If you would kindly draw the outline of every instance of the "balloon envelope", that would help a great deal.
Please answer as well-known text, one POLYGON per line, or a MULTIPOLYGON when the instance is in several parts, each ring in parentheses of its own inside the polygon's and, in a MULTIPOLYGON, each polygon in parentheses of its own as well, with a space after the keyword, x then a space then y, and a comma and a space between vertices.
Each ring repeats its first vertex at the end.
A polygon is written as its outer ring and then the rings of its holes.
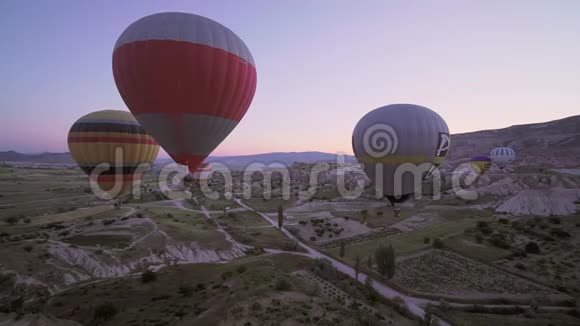
POLYGON ((118 38, 113 54, 113 73, 118 90, 127 106, 141 124, 176 162, 188 166, 191 173, 218 146, 237 125, 248 109, 255 92, 257 76, 253 57, 241 39, 226 27, 208 18, 188 13, 169 12, 155 14, 139 19, 128 27, 118 38))
POLYGON ((97 183, 101 189, 113 197, 117 194, 125 193, 131 190, 133 184, 140 179, 142 173, 136 173, 137 168, 140 164, 153 162, 158 154, 159 147, 152 137, 146 133, 129 111, 103 110, 84 115, 72 125, 68 135, 68 146, 72 156, 82 170, 91 177, 92 181, 97 183), (104 163, 109 166, 100 165, 104 163))
POLYGON ((442 163, 450 146, 449 130, 444 120, 435 112, 425 107, 409 104, 396 104, 385 106, 374 110, 366 114, 357 124, 354 129, 352 139, 353 150, 358 161, 364 165, 365 171, 375 186, 382 187, 384 193, 392 202, 403 201, 419 187, 424 179, 430 176, 434 169, 442 163))
POLYGON ((515 158, 515 151, 512 149, 508 147, 497 147, 493 149, 492 149, 490 153, 490 157, 493 163, 497 165, 502 169, 503 169, 512 162, 515 158))

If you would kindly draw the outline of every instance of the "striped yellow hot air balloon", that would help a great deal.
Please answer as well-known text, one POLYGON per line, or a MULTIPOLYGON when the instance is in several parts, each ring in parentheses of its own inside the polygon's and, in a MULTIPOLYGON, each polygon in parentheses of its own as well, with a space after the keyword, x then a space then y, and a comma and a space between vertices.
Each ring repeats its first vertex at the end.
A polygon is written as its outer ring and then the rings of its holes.
POLYGON ((131 113, 125 111, 111 110, 103 110, 87 114, 76 121, 72 126, 68 135, 68 146, 73 158, 85 173, 89 175, 92 181, 97 183, 101 190, 113 197, 130 191, 133 185, 141 176, 141 172, 138 168, 140 164, 154 161, 158 153, 159 147, 152 137, 148 135, 131 113))

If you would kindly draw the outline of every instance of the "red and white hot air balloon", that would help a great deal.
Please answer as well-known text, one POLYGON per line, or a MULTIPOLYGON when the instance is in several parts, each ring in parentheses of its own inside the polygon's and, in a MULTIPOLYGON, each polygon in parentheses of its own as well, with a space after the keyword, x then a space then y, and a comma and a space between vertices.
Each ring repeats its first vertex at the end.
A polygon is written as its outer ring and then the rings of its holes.
POLYGON ((133 23, 120 35, 113 52, 113 72, 117 87, 126 105, 140 123, 176 162, 188 166, 192 173, 236 126, 249 108, 256 89, 256 68, 250 51, 239 37, 228 28, 208 18, 193 14, 172 12, 154 14, 140 19, 133 23))

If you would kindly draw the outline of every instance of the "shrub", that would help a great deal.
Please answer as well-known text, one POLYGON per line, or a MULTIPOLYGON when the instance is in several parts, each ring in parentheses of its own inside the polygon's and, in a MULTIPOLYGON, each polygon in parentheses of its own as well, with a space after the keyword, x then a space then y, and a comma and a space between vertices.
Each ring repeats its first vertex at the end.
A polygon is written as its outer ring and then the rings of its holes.
POLYGON ((378 211, 376 214, 378 215, 376 216, 382 216, 383 214, 383 212, 382 211, 378 211))
POLYGON ((10 302, 10 308, 9 312, 18 312, 23 308, 24 302, 24 301, 22 297, 18 297, 10 302))
POLYGON ((525 264, 521 263, 516 263, 515 266, 518 269, 525 271, 527 268, 525 264))
POLYGON ((479 221, 477 224, 477 228, 481 229, 489 227, 489 224, 485 221, 479 221))
POLYGON ((442 240, 438 238, 436 238, 433 242, 433 247, 437 249, 442 249, 444 248, 444 244, 442 240))
POLYGON ((554 238, 548 235, 545 235, 543 238, 544 241, 549 242, 553 242, 554 240, 554 238))
POLYGON ((314 242, 315 240, 316 242, 317 237, 313 236, 311 236, 310 239, 310 241, 314 242))
POLYGON ((33 248, 33 246, 31 245, 26 245, 22 248, 27 252, 31 252, 33 248))
POLYGON ((498 234, 500 233, 496 234, 495 234, 491 237, 490 242, 495 246, 499 248, 505 249, 509 249, 511 246, 507 241, 505 236, 502 234, 498 234))
POLYGON ((275 285, 275 289, 279 291, 287 291, 291 289, 291 284, 284 278, 280 278, 276 281, 275 285))
POLYGON ((510 221, 506 218, 499 218, 498 222, 502 224, 508 224, 509 222, 510 221))
POLYGON ((24 223, 31 223, 31 219, 28 217, 27 217, 23 219, 24 223))
POLYGON ((561 224, 561 219, 557 217, 550 217, 549 220, 551 223, 556 224, 561 224))
POLYGON ((259 302, 255 302, 250 306, 250 310, 253 311, 258 311, 262 309, 262 307, 260 303, 259 302))
POLYGON ((489 235, 493 233, 493 229, 492 228, 488 226, 489 227, 484 227, 480 229, 481 233, 485 235, 489 235))
POLYGON ((18 221, 19 220, 15 217, 11 216, 12 217, 8 217, 3 220, 8 224, 13 225, 17 223, 18 221))
POLYGON ((192 287, 188 285, 183 285, 179 287, 178 292, 178 293, 184 297, 191 297, 194 291, 193 287, 192 287))
POLYGON ((298 243, 296 240, 292 239, 287 239, 289 240, 284 241, 283 245, 283 249, 287 251, 296 251, 298 248, 298 243))
POLYGON ((365 209, 363 210, 362 210, 359 212, 363 215, 365 215, 369 212, 365 209))
POLYGON ((97 321, 104 321, 111 320, 118 312, 116 306, 111 303, 104 303, 96 307, 94 314, 94 319, 97 321))
POLYGON ((154 282, 157 278, 157 276, 155 272, 150 270, 146 270, 141 276, 141 279, 142 283, 147 283, 154 282))
POLYGON ((247 267, 245 265, 241 265, 237 268, 237 272, 240 274, 242 274, 247 271, 247 267))
POLYGON ((525 250, 527 253, 534 254, 539 254, 540 252, 540 248, 538 244, 535 242, 531 241, 525 244, 525 250))
POLYGON ((478 243, 482 243, 484 239, 482 235, 479 233, 475 235, 476 242, 478 243))
POLYGON ((221 275, 222 280, 226 280, 233 276, 233 273, 230 271, 224 271, 221 275))
POLYGON ((424 237, 424 244, 429 244, 430 242, 430 238, 428 237, 424 237))
POLYGON ((552 228, 550 232, 551 235, 554 236, 562 238, 566 238, 571 236, 570 235, 568 232, 563 230, 559 228, 552 228))

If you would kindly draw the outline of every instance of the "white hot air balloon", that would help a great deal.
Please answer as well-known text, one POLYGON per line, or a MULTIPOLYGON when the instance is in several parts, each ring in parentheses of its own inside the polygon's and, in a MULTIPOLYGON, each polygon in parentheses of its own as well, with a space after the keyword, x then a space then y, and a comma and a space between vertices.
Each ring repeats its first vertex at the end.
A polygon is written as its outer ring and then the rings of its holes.
POLYGON ((357 124, 354 129, 352 139, 353 150, 358 161, 364 165, 364 169, 371 181, 393 204, 407 200, 414 192, 419 190, 423 181, 432 175, 433 171, 442 163, 450 147, 450 136, 447 124, 436 112, 421 106, 409 104, 394 104, 378 108, 366 114, 357 124))
POLYGON ((499 166, 502 170, 508 165, 515 159, 515 151, 512 149, 508 147, 496 147, 491 150, 490 154, 490 158, 492 162, 499 166))

